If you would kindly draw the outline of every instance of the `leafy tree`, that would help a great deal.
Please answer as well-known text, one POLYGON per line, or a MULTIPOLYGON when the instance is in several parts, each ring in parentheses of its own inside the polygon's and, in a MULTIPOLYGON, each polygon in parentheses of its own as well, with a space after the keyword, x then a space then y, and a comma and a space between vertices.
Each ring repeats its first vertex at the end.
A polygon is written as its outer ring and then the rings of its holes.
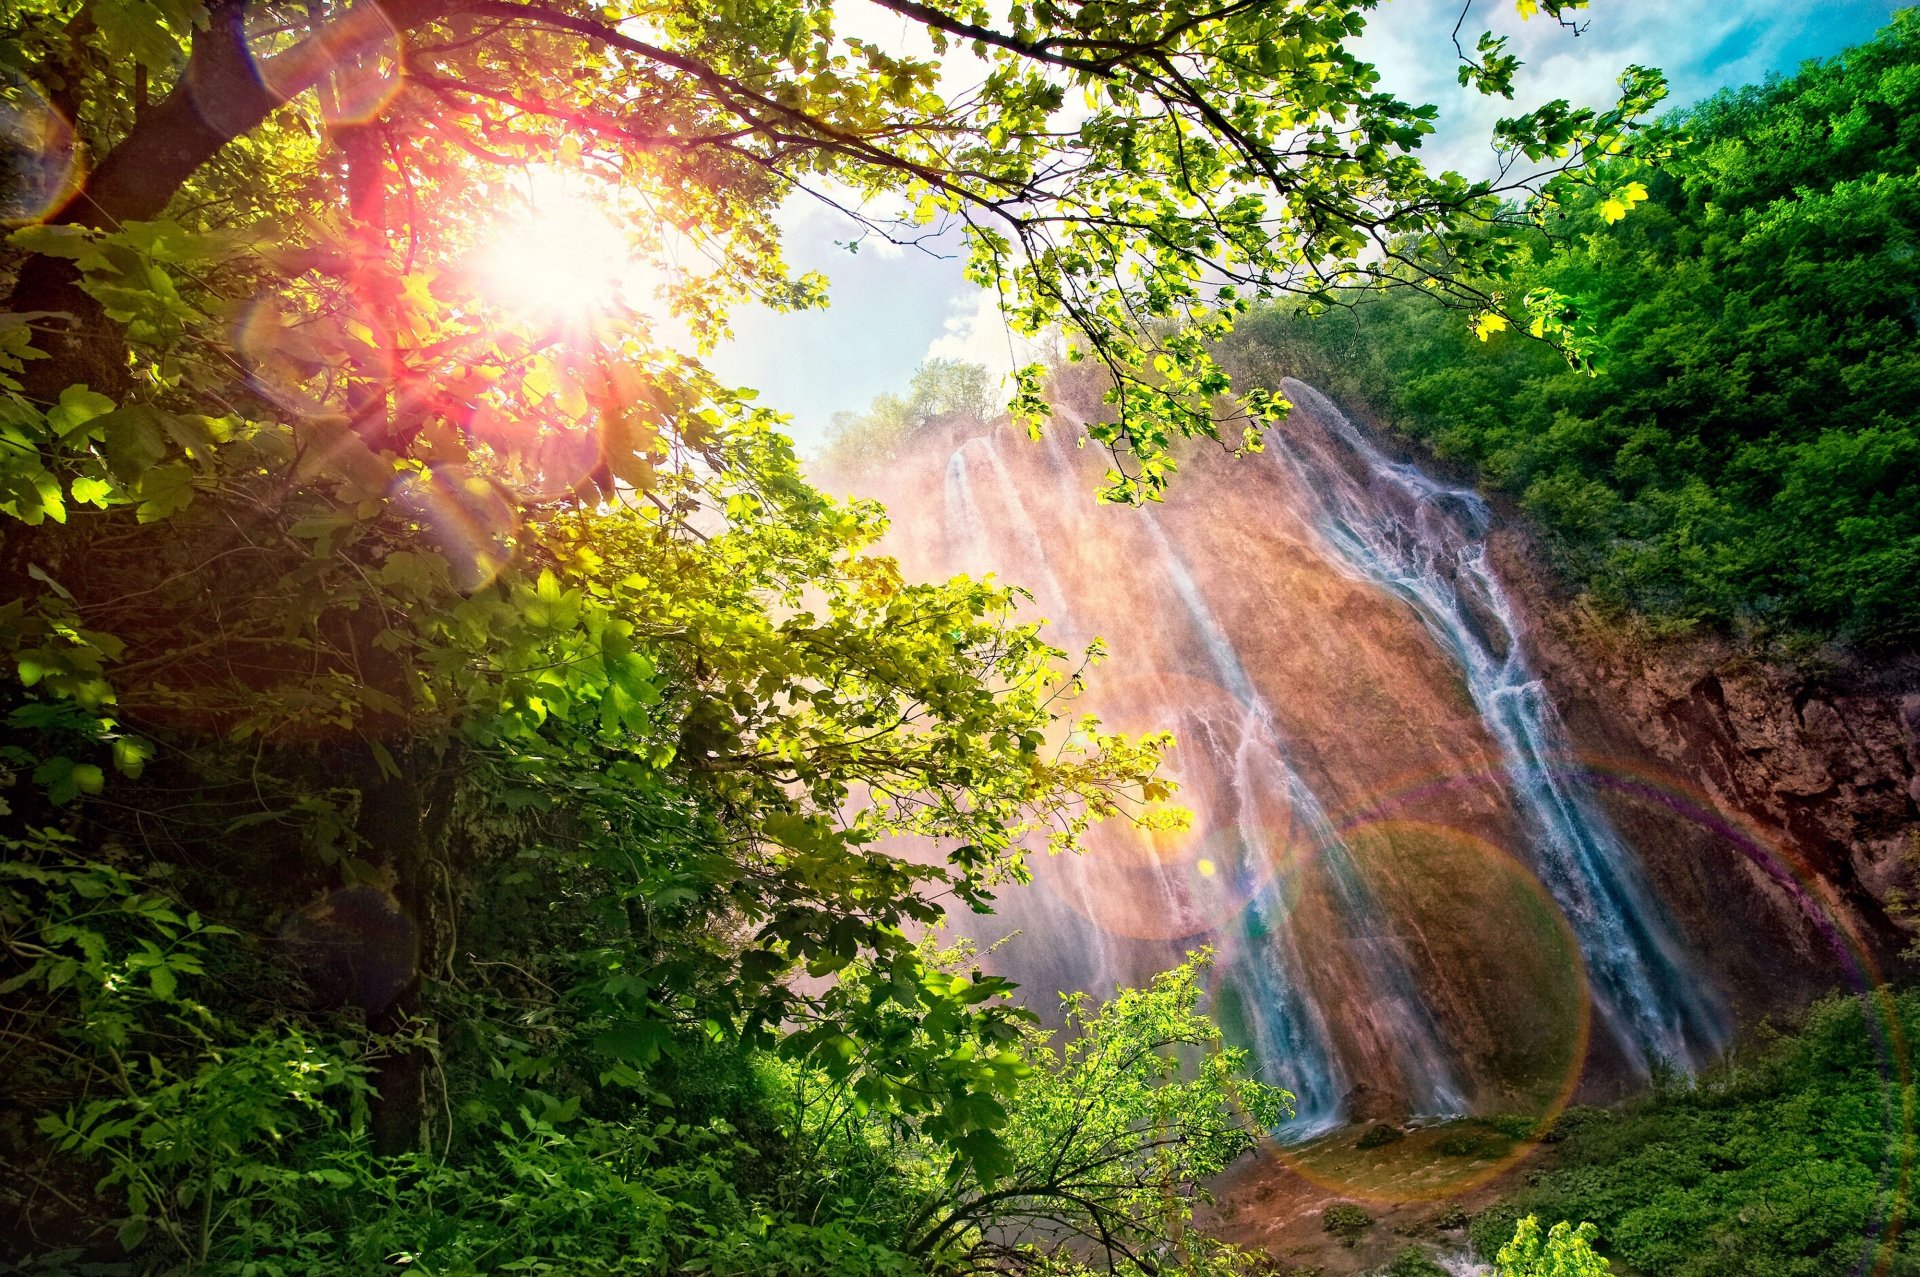
POLYGON ((1219 1029, 1197 1012, 1202 955, 1137 990, 1125 990, 1097 1009, 1085 994, 1066 996, 1063 1030, 1057 1035, 1029 1028, 1013 1050, 1025 1080, 1012 1094, 1003 1143, 962 1164, 958 1159, 913 1212, 911 1253, 934 1257, 949 1253, 1018 1270, 1046 1254, 1045 1272, 1071 1272, 1066 1256, 1076 1251, 1092 1256, 1101 1271, 1154 1272, 1154 1258, 1171 1254, 1200 1271, 1229 1262, 1232 1252, 1188 1229, 1207 1181, 1254 1147, 1262 1134, 1290 1115, 1291 1095, 1245 1079, 1245 1051, 1225 1046, 1219 1029))
POLYGON ((897 459, 919 434, 940 419, 951 416, 970 421, 986 420, 995 410, 995 391, 989 371, 979 364, 937 358, 926 361, 914 373, 905 396, 885 392, 875 397, 865 413, 836 413, 823 459, 827 469, 844 476, 866 472, 897 459))
MULTIPOLYGON (((609 175, 645 214, 657 249, 662 224, 684 229, 713 267, 673 289, 673 305, 709 334, 722 324, 725 299, 745 294, 787 306, 813 303, 819 281, 786 277, 772 210, 794 190, 904 197, 910 213, 885 232, 916 236, 946 218, 965 228, 971 277, 999 290, 1018 329, 1032 335, 1060 323, 1114 374, 1114 417, 1094 434, 1138 463, 1119 486, 1158 487, 1173 436, 1216 431, 1212 397, 1227 386, 1204 346, 1252 298, 1285 291, 1322 299, 1336 285, 1415 272, 1422 281, 1486 309, 1495 303, 1466 268, 1503 261, 1518 245, 1508 234, 1461 237, 1459 230, 1522 221, 1498 201, 1629 146, 1636 120, 1665 91, 1657 73, 1630 67, 1618 106, 1601 112, 1554 102, 1499 124, 1503 176, 1479 182, 1428 174, 1412 155, 1434 113, 1377 91, 1377 73, 1347 48, 1372 0, 1292 5, 1036 7, 940 9, 904 0, 882 5, 924 33, 934 57, 899 56, 837 33, 830 3, 723 8, 647 1, 610 8, 500 0, 397 0, 338 7, 100 0, 78 21, 63 0, 38 0, 18 11, 14 40, 100 160, 53 217, 76 234, 36 238, 14 293, 14 310, 80 316, 45 339, 59 356, 26 372, 30 393, 47 403, 76 380, 117 399, 128 382, 114 339, 101 340, 103 302, 79 285, 77 238, 163 216, 186 185, 215 172, 234 180, 189 222, 257 226, 323 166, 341 181, 333 242, 283 243, 310 270, 353 276, 365 305, 401 302, 390 243, 396 206, 405 207, 406 275, 418 274, 486 208, 487 169, 556 160, 609 175), (982 61, 983 82, 948 101, 935 90, 942 56, 982 61), (1459 270, 1422 266, 1444 251, 1460 258, 1459 270), (317 95, 322 121, 292 122, 317 95)), ((401 379, 440 378, 459 350, 413 342, 367 315, 377 352, 401 379)), ((1485 91, 1511 94, 1509 56, 1462 67, 1485 91)), ((1015 407, 1036 421, 1046 416, 1035 369, 1025 370, 1015 407)), ((1277 408, 1256 390, 1242 404, 1256 426, 1277 408)), ((1523 12, 1580 8, 1574 0, 1524 1, 1523 12)))

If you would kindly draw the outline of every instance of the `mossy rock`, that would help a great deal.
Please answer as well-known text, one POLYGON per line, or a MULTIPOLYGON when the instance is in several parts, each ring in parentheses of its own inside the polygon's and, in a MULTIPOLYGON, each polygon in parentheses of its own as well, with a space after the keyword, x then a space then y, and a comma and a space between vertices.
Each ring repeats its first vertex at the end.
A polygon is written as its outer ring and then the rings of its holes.
POLYGON ((1398 1127, 1387 1123, 1373 1123, 1360 1137, 1356 1142, 1355 1148, 1366 1150, 1377 1148, 1403 1140, 1406 1133, 1398 1127))

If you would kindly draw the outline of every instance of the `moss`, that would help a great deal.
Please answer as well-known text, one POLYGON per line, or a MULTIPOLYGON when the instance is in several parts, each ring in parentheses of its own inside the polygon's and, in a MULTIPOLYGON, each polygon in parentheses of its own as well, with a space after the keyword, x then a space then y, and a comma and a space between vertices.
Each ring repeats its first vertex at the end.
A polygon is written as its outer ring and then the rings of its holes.
POLYGON ((1399 1252, 1381 1272, 1382 1277, 1448 1277, 1447 1271, 1418 1247, 1408 1247, 1399 1252))

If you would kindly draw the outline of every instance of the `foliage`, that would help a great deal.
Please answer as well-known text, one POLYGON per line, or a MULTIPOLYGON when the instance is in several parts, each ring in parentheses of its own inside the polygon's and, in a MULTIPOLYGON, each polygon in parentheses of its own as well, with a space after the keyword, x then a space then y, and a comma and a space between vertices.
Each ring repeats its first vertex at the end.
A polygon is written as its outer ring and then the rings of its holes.
MULTIPOLYGON (((1030 1027, 986 1062, 997 1073, 1026 1083, 997 1100, 975 1094, 976 1130, 1005 1131, 1005 1147, 953 1135, 953 1114, 931 1104, 899 1106, 887 1117, 859 1097, 873 1093, 860 1069, 685 1041, 661 1044, 678 1067, 649 1088, 596 1085, 511 1043, 497 1043, 492 1082, 467 1091, 458 1152, 372 1157, 365 1138, 368 1044, 283 1023, 250 1030, 197 999, 235 933, 176 913, 134 879, 101 864, 76 864, 60 838, 10 845, 0 916, 9 950, 44 952, 8 985, 48 994, 57 1020, 59 1064, 82 1067, 96 1094, 41 1115, 38 1130, 124 1202, 116 1237, 134 1262, 84 1271, 163 1271, 182 1261, 197 1271, 247 1273, 353 1271, 399 1260, 426 1272, 925 1273, 994 1259, 1005 1267, 1065 1275, 1093 1270, 1056 1246, 1068 1235, 1104 1248, 1100 1271, 1227 1273, 1237 1254, 1187 1229, 1204 1184, 1284 1115, 1285 1094, 1240 1078, 1241 1057, 1198 1012, 1197 964, 1190 963, 1097 1009, 1076 1000, 1063 1047, 1030 1027)), ((42 1253, 35 1272, 79 1272, 80 1250, 42 1253)), ((895 1011, 897 1028, 925 1043, 938 1043, 928 1017, 895 1011)), ((866 967, 852 981, 865 997, 879 993, 888 975, 866 967)), ((948 974, 969 955, 922 952, 931 970, 948 974)), ((992 983, 949 974, 949 990, 992 983)), ((29 1071, 22 1093, 51 1081, 29 1071)))
POLYGON ((1537 1219, 1530 1215, 1520 1220, 1512 1240, 1500 1250, 1494 1263, 1499 1277, 1603 1277, 1610 1272, 1610 1264, 1593 1251, 1591 1243, 1596 1231, 1590 1223, 1582 1223, 1576 1228, 1564 1221, 1555 1223, 1543 1238, 1537 1219))
POLYGON ((1747 1054, 1689 1088, 1675 1088, 1612 1113, 1578 1108, 1563 1116, 1553 1156, 1537 1182, 1472 1221, 1470 1236, 1483 1256, 1508 1243, 1521 1216, 1593 1221, 1599 1243, 1627 1269, 1682 1277, 1808 1277, 1869 1267, 1894 1274, 1920 1271, 1920 1252, 1896 1224, 1906 1209, 1902 1176, 1914 1153, 1913 1135, 1901 1115, 1910 1084, 1895 1046, 1920 1028, 1920 996, 1880 992, 1820 1002, 1799 1032, 1747 1054))
MULTIPOLYGON (((4 1030, 4 1235, 48 1271, 212 1271, 890 1273, 1000 1265, 1067 1272, 1091 1256, 1007 1242, 1043 1217, 1093 1236, 1114 1271, 1221 1271, 1236 1258, 1185 1228, 1193 1186, 1280 1111, 1194 1013, 1192 971, 1068 1018, 1077 1036, 1051 1045, 995 976, 951 969, 922 943, 950 910, 986 911, 1039 847, 1070 852, 1093 819, 1149 819, 1165 737, 1119 738, 1073 716, 1085 666, 1012 617, 1012 591, 979 582, 911 583, 873 549, 884 514, 810 489, 773 414, 702 367, 734 304, 821 305, 825 281, 785 268, 779 212, 812 193, 901 238, 960 224, 970 266, 1029 336, 1058 324, 1114 374, 1115 493, 1156 491, 1177 435, 1209 432, 1222 376, 1197 334, 1220 332, 1247 298, 1380 277, 1384 238, 1411 234, 1487 270, 1513 254, 1525 186, 1430 175, 1410 154, 1432 112, 1391 99, 1349 48, 1371 3, 886 6, 921 32, 932 54, 896 54, 840 32, 828 0, 316 0, 26 0, 0 13, 8 297, 0 323, 0 796, 11 824, 0 901, 4 1030), (599 218, 623 250, 598 266, 565 257, 599 218), (943 99, 939 71, 971 55, 982 83, 943 99), (872 199, 906 211, 885 225, 857 211, 872 199)), ((1549 104, 1499 125, 1501 145, 1552 172, 1632 149, 1659 77, 1631 68, 1614 109, 1549 104)), ((921 407, 980 405, 974 374, 935 366, 921 407)), ((1484 310, 1480 285, 1429 270, 1432 285, 1484 310)), ((1509 65, 1489 49, 1473 73, 1498 93, 1509 65)), ((1014 394, 1021 416, 1044 416, 1030 368, 1014 394)), ((1242 408, 1257 423, 1276 406, 1256 389, 1242 408)))
MULTIPOLYGON (((1224 1045, 1219 1029, 1197 1012, 1202 954, 1140 989, 1124 990, 1099 1007, 1085 995, 1064 996, 1064 1025, 1058 1034, 1029 1027, 999 1060, 1022 1081, 985 1124, 1005 1134, 997 1146, 948 1150, 953 1140, 928 1138, 934 1128, 921 1123, 888 1155, 892 1164, 926 1168, 910 1217, 911 1253, 937 1263, 941 1258, 991 1260, 1016 1270, 1038 1261, 1049 1274, 1095 1270, 1152 1273, 1171 1253, 1198 1272, 1226 1268, 1234 1253, 1190 1230, 1194 1208, 1206 1200, 1204 1184, 1254 1147, 1261 1136, 1291 1114, 1291 1095, 1246 1079, 1245 1051, 1224 1045)), ((809 1105, 811 1128, 833 1130, 844 1120, 845 1096, 831 1091, 809 1105)))
POLYGON ((869 473, 896 461, 920 433, 949 415, 967 421, 985 421, 996 411, 995 390, 989 371, 981 365, 936 357, 925 362, 914 373, 904 396, 884 392, 876 396, 864 413, 835 413, 830 439, 822 459, 828 472, 849 477, 869 473))
POLYGON ((1920 13, 1903 11, 1872 42, 1768 84, 1723 93, 1661 123, 1674 153, 1655 168, 1608 170, 1638 195, 1630 218, 1592 194, 1570 193, 1505 289, 1560 299, 1567 319, 1606 354, 1596 378, 1521 335, 1469 337, 1451 313, 1412 297, 1385 297, 1311 324, 1275 311, 1241 329, 1252 346, 1240 363, 1304 372, 1513 496, 1552 534, 1560 563, 1604 601, 1637 609, 1671 628, 1702 624, 1799 642, 1835 639, 1866 648, 1911 644, 1920 624, 1920 277, 1910 266, 1919 214, 1920 13))
POLYGON ((1322 1226, 1325 1231, 1338 1237, 1350 1247, 1374 1222, 1370 1214, 1358 1204, 1341 1202, 1328 1205, 1321 1213, 1322 1226))
MULTIPOLYGON (((1252 298, 1288 293, 1321 300, 1338 284, 1397 278, 1380 254, 1413 235, 1424 263, 1443 255, 1487 269, 1510 258, 1527 219, 1500 202, 1634 148, 1638 120, 1666 91, 1657 72, 1628 67, 1616 106, 1596 111, 1557 100, 1499 122, 1494 141, 1509 162, 1493 180, 1429 174, 1411 152, 1432 128, 1433 109, 1395 100, 1350 48, 1374 0, 1218 7, 1139 0, 1112 6, 886 4, 930 45, 930 54, 899 54, 839 33, 829 0, 796 0, 749 9, 689 0, 631 0, 611 7, 539 0, 401 0, 317 10, 224 0, 100 0, 75 27, 71 0, 32 0, 10 23, 9 37, 101 161, 62 219, 97 229, 153 220, 194 173, 259 166, 266 188, 247 202, 293 226, 315 162, 357 155, 356 214, 404 199, 416 235, 404 271, 488 207, 488 194, 465 179, 478 167, 550 162, 618 177, 653 252, 683 261, 665 228, 676 228, 713 269, 680 272, 670 303, 704 337, 723 330, 727 301, 745 292, 783 307, 817 304, 821 281, 789 278, 778 254, 777 202, 795 192, 813 192, 896 241, 917 243, 951 226, 965 235, 968 277, 998 292, 1016 329, 1030 337, 1059 326, 1115 377, 1112 418, 1091 428, 1116 454, 1115 495, 1158 491, 1175 437, 1217 432, 1211 401, 1228 386, 1206 346, 1252 298), (979 84, 943 97, 940 67, 971 60, 979 84), (317 127, 280 109, 316 90, 325 119, 317 127), (890 221, 860 211, 870 201, 904 209, 890 221)), ((1461 271, 1418 267, 1424 282, 1490 314, 1497 301, 1461 271)), ((134 283, 120 312, 156 333, 183 317, 134 283)), ((1483 49, 1467 77, 1484 92, 1510 94, 1512 61, 1483 49)), ((1038 366, 1021 371, 1013 406, 1023 420, 1044 421, 1038 366)), ((1257 389, 1242 396, 1241 414, 1252 427, 1271 421, 1277 406, 1257 389)), ((1578 9, 1584 0, 1520 1, 1523 14, 1578 9)), ((82 363, 98 354, 76 339, 63 351, 82 363)), ((377 253, 333 258, 384 270, 377 253)))
POLYGON ((1418 1247, 1407 1247, 1398 1252, 1382 1271, 1382 1277, 1446 1277, 1447 1270, 1443 1268, 1418 1247))

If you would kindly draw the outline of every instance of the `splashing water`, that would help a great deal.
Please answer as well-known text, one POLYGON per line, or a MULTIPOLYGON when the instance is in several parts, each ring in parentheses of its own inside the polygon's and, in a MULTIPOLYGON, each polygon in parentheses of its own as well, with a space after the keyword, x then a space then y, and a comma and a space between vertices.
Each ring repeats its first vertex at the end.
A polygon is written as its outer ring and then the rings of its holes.
POLYGON ((1598 1008, 1630 1060, 1644 1076, 1660 1066, 1691 1070, 1723 1048, 1729 1032, 1727 1011, 1694 974, 1630 849, 1573 767, 1566 730, 1524 653, 1524 624, 1487 559, 1488 507, 1475 492, 1440 485, 1413 466, 1388 460, 1320 391, 1288 378, 1280 387, 1297 408, 1286 429, 1276 433, 1274 452, 1315 502, 1316 523, 1331 561, 1354 577, 1378 585, 1407 603, 1459 669, 1474 704, 1496 742, 1541 880, 1565 911, 1580 945, 1598 1008))

